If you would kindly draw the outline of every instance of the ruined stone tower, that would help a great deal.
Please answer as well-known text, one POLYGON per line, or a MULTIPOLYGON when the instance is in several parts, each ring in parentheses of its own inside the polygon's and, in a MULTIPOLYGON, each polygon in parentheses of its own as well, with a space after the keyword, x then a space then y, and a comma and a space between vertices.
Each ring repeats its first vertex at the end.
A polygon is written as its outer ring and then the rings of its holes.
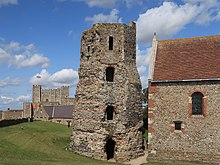
POLYGON ((130 26, 123 24, 109 24, 111 23, 96 24, 90 29, 83 32, 81 40, 81 51, 79 75, 79 83, 78 83, 75 96, 77 101, 76 109, 73 113, 73 131, 71 139, 70 149, 77 153, 93 158, 106 160, 107 159, 114 159, 123 162, 143 155, 142 144, 142 134, 138 129, 142 126, 141 109, 141 85, 139 75, 136 66, 136 27, 135 23, 131 21, 130 26))

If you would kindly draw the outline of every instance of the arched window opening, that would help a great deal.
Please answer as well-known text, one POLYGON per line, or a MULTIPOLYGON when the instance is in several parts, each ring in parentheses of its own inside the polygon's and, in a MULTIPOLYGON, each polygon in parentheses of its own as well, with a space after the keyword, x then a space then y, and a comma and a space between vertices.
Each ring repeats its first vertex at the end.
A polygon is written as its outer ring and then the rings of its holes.
POLYGON ((106 109, 107 120, 113 120, 114 107, 112 106, 108 106, 106 109))
POLYGON ((203 113, 203 94, 199 92, 196 92, 192 94, 192 115, 202 115, 203 113))
POLYGON ((113 37, 111 36, 109 36, 109 50, 113 50, 113 37))
POLYGON ((113 140, 111 139, 113 138, 111 138, 107 140, 105 147, 105 151, 107 156, 107 160, 114 158, 114 154, 115 146, 116 142, 113 140))
POLYGON ((106 70, 106 80, 109 82, 113 82, 114 76, 114 68, 112 67, 107 67, 106 70))

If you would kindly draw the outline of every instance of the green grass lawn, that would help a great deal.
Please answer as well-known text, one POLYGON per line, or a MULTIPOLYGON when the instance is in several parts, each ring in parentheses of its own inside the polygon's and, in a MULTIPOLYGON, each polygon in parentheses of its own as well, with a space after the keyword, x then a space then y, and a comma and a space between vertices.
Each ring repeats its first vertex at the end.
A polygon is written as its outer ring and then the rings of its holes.
MULTIPOLYGON (((64 149, 68 147, 70 140, 71 129, 66 126, 49 122, 35 121, 36 122, 31 122, 19 124, 7 127, 0 128, 0 165, 101 165, 116 164, 105 161, 101 161, 92 159, 82 156, 73 153, 64 149)), ((148 163, 145 165, 173 165, 175 164, 155 163, 148 163)))
POLYGON ((68 145, 70 141, 71 128, 63 125, 47 122, 36 121, 34 122, 24 123, 12 126, 0 128, 0 164, 9 165, 76 165, 83 164, 87 165, 112 164, 112 163, 100 161, 77 155, 65 149, 68 145))

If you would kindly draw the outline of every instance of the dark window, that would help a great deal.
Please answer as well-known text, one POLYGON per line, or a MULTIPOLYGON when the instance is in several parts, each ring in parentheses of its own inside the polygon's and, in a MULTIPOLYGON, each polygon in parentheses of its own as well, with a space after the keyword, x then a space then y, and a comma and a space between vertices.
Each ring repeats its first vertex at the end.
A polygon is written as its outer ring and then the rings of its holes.
POLYGON ((88 46, 88 52, 90 52, 90 46, 88 46))
POLYGON ((111 36, 109 36, 109 50, 113 50, 113 37, 111 36))
POLYGON ((180 121, 174 121, 175 126, 175 130, 181 130, 181 126, 182 122, 180 121))
POLYGON ((106 70, 106 80, 110 82, 113 82, 114 76, 114 68, 112 67, 107 67, 106 70))
POLYGON ((203 103, 203 94, 199 92, 196 92, 192 94, 192 114, 195 115, 202 115, 203 103))
POLYGON ((46 99, 46 103, 47 102, 50 100, 46 99))
POLYGON ((107 120, 113 120, 114 107, 112 106, 108 106, 106 109, 107 120))
POLYGON ((108 138, 108 142, 107 140, 105 147, 105 151, 107 156, 107 160, 114 158, 114 154, 115 146, 116 142, 110 138, 109 140, 108 138))

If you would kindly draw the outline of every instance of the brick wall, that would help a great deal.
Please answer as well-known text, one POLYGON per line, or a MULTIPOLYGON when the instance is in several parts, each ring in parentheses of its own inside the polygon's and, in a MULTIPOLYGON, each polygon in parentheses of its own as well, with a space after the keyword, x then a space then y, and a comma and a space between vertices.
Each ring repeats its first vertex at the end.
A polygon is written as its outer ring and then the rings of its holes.
POLYGON ((171 83, 167 83, 149 84, 149 144, 149 152, 148 160, 166 160, 193 161, 205 163, 218 163, 220 160, 220 155, 219 151, 220 147, 220 133, 219 129, 220 125, 219 121, 220 117, 220 82, 205 82, 171 83), (201 115, 194 115, 190 114, 191 94, 196 91, 199 91, 203 93, 203 107, 204 113, 201 115), (175 130, 175 121, 181 122, 181 126, 180 130, 175 130))

